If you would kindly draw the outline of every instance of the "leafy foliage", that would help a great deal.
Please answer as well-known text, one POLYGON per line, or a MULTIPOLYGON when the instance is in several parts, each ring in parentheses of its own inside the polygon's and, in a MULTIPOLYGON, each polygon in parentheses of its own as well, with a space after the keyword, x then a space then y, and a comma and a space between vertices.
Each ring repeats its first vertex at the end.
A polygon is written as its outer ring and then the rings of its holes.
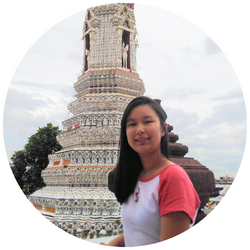
POLYGON ((45 186, 45 184, 41 176, 41 171, 46 168, 49 162, 48 155, 54 153, 62 148, 56 139, 56 137, 60 131, 58 126, 54 127, 51 123, 48 123, 46 127, 38 128, 37 133, 28 138, 28 141, 23 150, 16 151, 11 158, 12 161, 11 166, 14 175, 19 185, 25 194, 28 195, 45 186))
POLYGON ((11 166, 12 171, 21 189, 23 190, 25 185, 26 179, 26 175, 25 177, 27 165, 25 153, 25 150, 18 150, 20 151, 15 151, 11 158, 12 163, 10 164, 11 166))

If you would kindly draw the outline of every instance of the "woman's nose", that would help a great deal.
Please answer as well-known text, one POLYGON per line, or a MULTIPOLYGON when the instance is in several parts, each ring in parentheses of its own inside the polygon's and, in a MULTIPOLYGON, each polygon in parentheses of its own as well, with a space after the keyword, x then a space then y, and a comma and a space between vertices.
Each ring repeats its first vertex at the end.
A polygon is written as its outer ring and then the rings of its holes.
POLYGON ((145 130, 143 126, 138 126, 137 129, 136 133, 139 134, 141 134, 145 132, 145 130))

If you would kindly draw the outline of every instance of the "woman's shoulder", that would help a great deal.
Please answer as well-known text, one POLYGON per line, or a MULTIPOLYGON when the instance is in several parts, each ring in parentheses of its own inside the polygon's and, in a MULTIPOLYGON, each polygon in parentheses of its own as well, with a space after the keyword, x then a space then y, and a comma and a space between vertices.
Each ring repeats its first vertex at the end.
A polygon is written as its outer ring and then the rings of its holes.
POLYGON ((163 169, 160 174, 160 178, 162 179, 175 178, 188 177, 187 173, 186 172, 183 168, 183 167, 180 166, 174 163, 172 164, 171 164, 163 169))
POLYGON ((180 195, 183 192, 187 192, 188 189, 191 193, 193 189, 193 185, 188 175, 185 170, 181 166, 174 164, 175 165, 170 165, 164 169, 164 170, 161 174, 159 180, 159 190, 164 191, 168 190, 169 191, 171 190, 174 195, 177 191, 180 195))
POLYGON ((177 173, 185 171, 181 166, 174 163, 171 163, 162 170, 162 173, 177 173))

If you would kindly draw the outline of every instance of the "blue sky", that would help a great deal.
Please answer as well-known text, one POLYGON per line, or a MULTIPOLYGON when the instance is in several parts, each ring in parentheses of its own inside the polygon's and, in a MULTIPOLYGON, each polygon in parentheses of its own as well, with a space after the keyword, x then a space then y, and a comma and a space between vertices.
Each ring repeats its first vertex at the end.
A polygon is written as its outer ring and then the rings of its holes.
MULTIPOLYGON (((242 160, 246 136, 246 114, 244 100, 249 114, 249 84, 250 80, 249 67, 250 49, 248 1, 209 0, 211 1, 190 0, 134 1, 137 3, 150 4, 153 16, 146 15, 148 8, 140 12, 136 5, 136 12, 139 46, 137 58, 138 71, 146 86, 147 94, 161 99, 168 114, 168 122, 174 126, 174 132, 180 136, 179 142, 189 146, 188 156, 195 158, 219 175, 224 173, 233 174, 238 173, 234 183, 221 203, 210 216, 188 232, 161 244, 169 248, 179 249, 192 244, 192 249, 211 249, 211 243, 216 242, 217 247, 237 248, 239 242, 247 244, 248 232, 240 229, 250 223, 249 218, 243 211, 249 206, 249 168, 249 137, 246 142, 245 154, 242 160), (159 27, 163 27, 160 40, 151 39, 159 27), (174 20, 179 22, 163 22, 162 18, 174 20), (147 67, 152 60, 151 67, 147 67), (156 6, 161 9, 156 11, 156 6)), ((81 72, 83 48, 81 33, 84 17, 79 11, 106 2, 94 0, 88 3, 78 0, 65 1, 53 0, 34 1, 28 0, 18 1, 12 0, 4 2, 0 11, 2 37, 1 42, 1 106, 3 122, 1 142, 2 150, 1 198, 5 205, 1 207, 1 212, 4 216, 3 225, 7 234, 4 238, 9 247, 16 247, 24 242, 26 249, 43 249, 49 245, 62 249, 68 249, 73 246, 79 248, 88 245, 75 239, 53 226, 38 213, 25 198, 14 179, 8 166, 7 153, 8 157, 16 150, 23 148, 29 136, 35 133, 37 128, 43 126, 48 122, 60 126, 67 115, 67 104, 72 100, 73 86, 81 72), (13 241, 13 228, 17 233, 13 241)), ((98 247, 91 244, 92 249, 98 247)))

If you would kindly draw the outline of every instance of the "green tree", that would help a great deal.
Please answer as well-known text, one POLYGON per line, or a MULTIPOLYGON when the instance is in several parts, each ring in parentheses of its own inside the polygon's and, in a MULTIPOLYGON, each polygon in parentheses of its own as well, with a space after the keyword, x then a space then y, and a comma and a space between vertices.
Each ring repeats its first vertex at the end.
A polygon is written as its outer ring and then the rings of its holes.
POLYGON ((11 158, 11 165, 10 163, 11 168, 16 180, 17 181, 19 185, 22 190, 24 189, 25 182, 26 182, 25 178, 25 174, 27 169, 27 165, 25 153, 25 150, 18 150, 20 151, 15 151, 11 158))
POLYGON ((22 185, 19 184, 22 189, 24 193, 28 195, 45 186, 45 184, 41 176, 41 171, 46 168, 49 162, 48 155, 54 153, 62 148, 56 139, 56 137, 60 131, 58 126, 54 127, 51 123, 48 123, 46 127, 38 128, 37 133, 28 138, 28 141, 23 150, 22 149, 23 154, 15 152, 12 158, 16 161, 14 166, 12 162, 12 169, 16 179, 18 183, 21 183, 22 185), (18 165, 19 162, 22 162, 22 164, 18 165), (25 164, 25 172, 23 170, 25 164), (21 157, 23 155, 24 159, 21 157))

